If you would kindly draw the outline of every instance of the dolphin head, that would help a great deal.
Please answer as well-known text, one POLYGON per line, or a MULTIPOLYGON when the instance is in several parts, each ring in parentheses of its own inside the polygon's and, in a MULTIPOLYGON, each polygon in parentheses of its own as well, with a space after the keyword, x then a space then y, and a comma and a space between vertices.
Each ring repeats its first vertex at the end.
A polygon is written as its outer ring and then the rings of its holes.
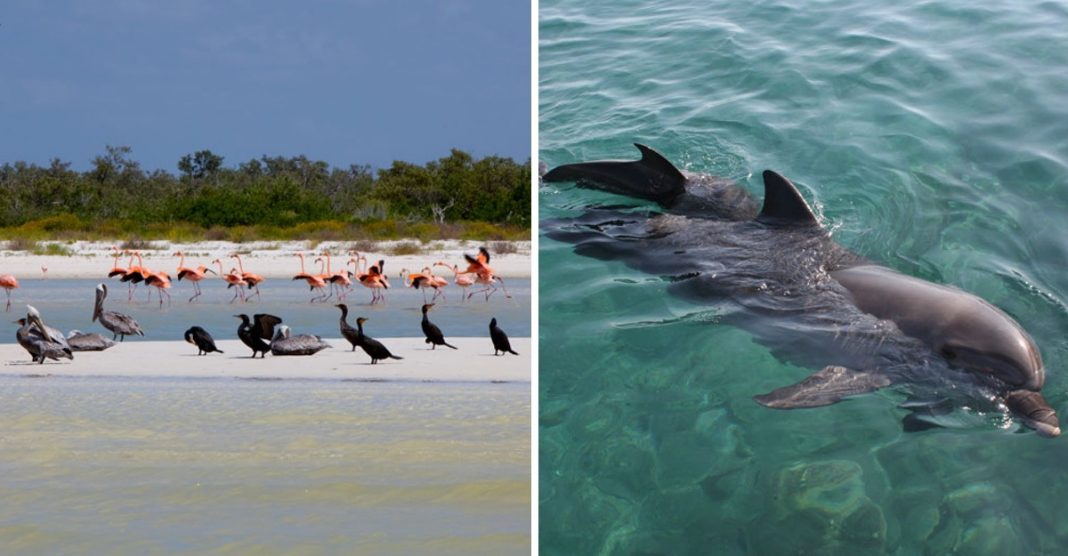
POLYGON ((951 328, 955 332, 947 335, 940 349, 943 356, 956 366, 995 377, 1010 386, 1004 400, 1009 410, 1027 426, 1046 437, 1057 437, 1061 433, 1057 414, 1040 393, 1045 381, 1045 370, 1039 350, 1032 339, 1013 318, 991 305, 981 302, 984 306, 975 311, 963 310, 951 328))
POLYGON ((1040 352, 1032 339, 1009 315, 976 297, 971 296, 972 306, 964 309, 950 323, 938 349, 951 364, 975 372, 992 376, 1015 388, 1038 392, 1044 386, 1045 372, 1040 352))

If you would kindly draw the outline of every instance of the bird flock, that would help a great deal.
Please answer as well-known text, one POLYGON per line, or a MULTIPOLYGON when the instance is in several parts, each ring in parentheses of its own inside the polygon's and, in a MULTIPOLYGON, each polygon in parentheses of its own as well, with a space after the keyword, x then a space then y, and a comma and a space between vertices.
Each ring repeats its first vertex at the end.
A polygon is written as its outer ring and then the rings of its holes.
MULTIPOLYGON (((314 262, 321 263, 319 274, 305 273, 303 252, 295 255, 300 259, 301 271, 292 280, 306 280, 314 295, 309 301, 313 303, 337 299, 336 307, 340 310, 339 331, 355 352, 357 346, 370 357, 372 365, 387 359, 402 360, 382 343, 365 333, 364 326, 370 319, 361 316, 356 319, 356 328, 348 323, 348 306, 342 302, 358 282, 372 291, 371 304, 384 303, 389 283, 384 272, 385 261, 381 260, 365 269, 366 257, 352 253, 343 271, 331 273, 329 252, 324 251, 314 262)), ((95 301, 91 322, 98 322, 114 336, 110 339, 98 334, 73 330, 65 336, 58 330, 45 324, 39 311, 28 305, 26 317, 18 320, 17 341, 38 364, 46 360, 73 359, 74 351, 102 351, 124 341, 127 335, 146 336, 136 319, 123 313, 103 308, 109 292, 107 284, 101 283, 95 287, 95 301)), ((264 358, 269 351, 274 356, 308 356, 330 347, 320 336, 294 333, 281 317, 261 312, 250 317, 246 314, 234 314, 240 321, 236 334, 243 344, 252 350, 250 358, 264 358)), ((107 276, 129 283, 128 300, 132 300, 136 286, 142 283, 157 290, 162 308, 165 297, 170 303, 170 276, 166 273, 145 268, 139 252, 121 251, 113 246, 115 261, 107 276), (124 268, 117 265, 122 254, 129 256, 129 264, 124 268)), ((429 266, 418 273, 400 272, 405 286, 423 290, 421 329, 431 350, 441 346, 458 349, 446 341, 443 331, 429 319, 429 313, 440 296, 444 302, 447 280, 433 275, 429 266), (426 300, 427 290, 434 290, 433 298, 426 300)), ((475 255, 464 255, 469 267, 463 271, 439 261, 433 266, 445 266, 454 271, 456 284, 464 289, 464 301, 476 294, 484 294, 487 301, 498 288, 504 289, 504 281, 489 268, 490 255, 484 247, 475 255), (484 285, 483 289, 467 294, 466 288, 476 284, 484 285)), ((225 274, 220 258, 211 262, 219 267, 219 274, 236 292, 230 302, 262 296, 258 286, 265 280, 262 276, 245 270, 239 254, 233 254, 238 266, 225 274)), ((203 265, 193 268, 185 267, 185 254, 178 252, 174 255, 180 257, 177 274, 179 280, 188 279, 194 284, 194 295, 187 301, 192 302, 202 294, 198 283, 214 270, 203 265)), ((191 326, 184 334, 185 341, 196 346, 199 354, 220 353, 211 334, 201 326, 191 326)), ((494 355, 517 354, 511 347, 508 337, 493 317, 489 324, 489 335, 494 347, 494 355)), ((10 305, 10 290, 19 286, 13 276, 2 275, 0 285, 8 290, 8 309, 10 305)), ((153 292, 149 289, 149 302, 153 292)))
MULTIPOLYGON (((324 249, 312 262, 320 266, 317 273, 307 272, 304 252, 293 254, 299 260, 300 270, 291 280, 304 280, 312 293, 311 302, 343 301, 359 285, 371 291, 370 304, 385 303, 385 291, 391 287, 385 271, 385 260, 381 259, 369 266, 367 257, 354 251, 348 253, 349 258, 342 269, 334 271, 330 252, 324 249)), ((476 255, 464 255, 467 266, 463 271, 459 265, 438 261, 416 273, 403 269, 399 273, 404 286, 422 290, 424 295, 424 304, 446 298, 445 288, 450 285, 447 278, 433 274, 433 267, 442 266, 453 272, 453 283, 462 289, 461 301, 465 301, 477 294, 483 294, 486 301, 499 289, 510 299, 502 278, 492 270, 489 251, 482 246, 476 255), (433 297, 428 301, 426 297, 428 290, 433 290, 433 297), (468 287, 483 286, 476 291, 468 292, 468 287)), ((252 297, 261 298, 260 286, 266 279, 261 275, 245 270, 242 258, 237 252, 229 256, 238 265, 225 272, 225 263, 218 258, 211 261, 210 266, 202 264, 194 268, 185 266, 185 254, 180 251, 173 254, 180 258, 176 271, 178 281, 185 280, 192 283, 194 294, 187 301, 191 303, 203 294, 200 285, 210 274, 218 276, 234 294, 229 303, 249 301, 252 297)), ((160 306, 171 303, 171 280, 169 272, 145 268, 141 253, 112 246, 114 262, 107 276, 128 284, 128 300, 132 300, 137 287, 142 284, 149 288, 148 301, 152 298, 153 291, 158 292, 160 306), (118 263, 123 256, 129 257, 125 268, 118 263)), ((0 284, 7 292, 9 309, 11 290, 19 287, 14 275, 1 275, 0 284)))

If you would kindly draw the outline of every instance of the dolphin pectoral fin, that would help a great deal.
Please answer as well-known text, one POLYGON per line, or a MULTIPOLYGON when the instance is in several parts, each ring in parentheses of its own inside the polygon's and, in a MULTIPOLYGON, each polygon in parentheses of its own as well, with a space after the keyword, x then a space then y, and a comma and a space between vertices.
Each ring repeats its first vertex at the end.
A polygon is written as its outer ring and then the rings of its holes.
POLYGON ((556 167, 544 174, 541 179, 546 182, 556 182, 571 181, 583 186, 664 203, 684 192, 686 179, 682 173, 662 155, 651 148, 637 143, 635 145, 642 154, 642 159, 634 161, 601 161, 567 164, 556 167))
POLYGON ((909 413, 902 418, 902 427, 905 432, 918 432, 938 428, 943 428, 947 426, 941 419, 953 412, 953 404, 949 399, 943 398, 928 400, 911 397, 897 407, 904 409, 908 409, 909 413))
POLYGON ((933 420, 927 415, 919 413, 908 413, 902 420, 902 430, 907 433, 920 432, 933 429, 945 428, 943 425, 933 420))
POLYGON ((754 396, 754 400, 765 406, 780 409, 788 409, 818 407, 834 404, 849 396, 873 391, 890 385, 892 381, 885 375, 871 372, 856 371, 839 366, 827 366, 796 384, 780 388, 766 394, 754 396))

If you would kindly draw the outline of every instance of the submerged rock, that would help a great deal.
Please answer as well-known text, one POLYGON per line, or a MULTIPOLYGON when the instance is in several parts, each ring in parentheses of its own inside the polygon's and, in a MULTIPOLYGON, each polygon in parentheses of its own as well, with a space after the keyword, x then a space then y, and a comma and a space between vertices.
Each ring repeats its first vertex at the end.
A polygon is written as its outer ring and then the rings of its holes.
POLYGON ((776 477, 773 486, 775 497, 768 514, 755 518, 749 529, 749 540, 756 552, 784 554, 881 554, 886 548, 887 524, 881 508, 872 502, 865 492, 861 467, 853 461, 835 460, 798 465, 781 470, 776 477))
POLYGON ((839 460, 795 466, 782 471, 779 476, 777 488, 782 500, 792 509, 819 513, 831 517, 843 517, 855 509, 865 498, 863 485, 861 481, 862 470, 856 462, 839 460))
POLYGON ((981 513, 985 510, 995 510, 1003 507, 1005 498, 999 494, 996 487, 989 483, 977 483, 964 486, 947 494, 943 502, 954 513, 963 517, 981 513))
POLYGON ((594 485, 604 493, 623 498, 639 501, 655 488, 655 483, 653 478, 654 458, 650 447, 639 443, 634 438, 624 437, 606 441, 598 452, 600 459, 589 468, 594 485))
POLYGON ((1010 556, 1028 553, 1021 544, 1016 530, 1008 518, 1001 516, 995 517, 989 516, 978 519, 964 530, 954 550, 957 554, 988 554, 1002 556, 1010 556))

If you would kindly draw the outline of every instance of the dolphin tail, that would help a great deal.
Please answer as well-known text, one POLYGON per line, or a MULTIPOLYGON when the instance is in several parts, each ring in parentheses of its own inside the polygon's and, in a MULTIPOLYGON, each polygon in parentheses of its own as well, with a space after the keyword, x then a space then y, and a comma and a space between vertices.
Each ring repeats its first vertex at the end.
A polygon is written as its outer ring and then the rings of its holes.
POLYGON ((649 147, 635 143, 642 155, 642 159, 635 161, 597 161, 562 165, 552 169, 541 177, 547 182, 557 182, 572 181, 581 186, 666 203, 683 193, 686 178, 676 167, 661 154, 649 147))
POLYGON ((789 409, 818 407, 834 404, 849 396, 873 391, 890 385, 892 381, 887 376, 870 372, 856 371, 838 366, 827 366, 796 384, 780 388, 766 394, 754 396, 754 400, 765 406, 780 409, 789 409))

